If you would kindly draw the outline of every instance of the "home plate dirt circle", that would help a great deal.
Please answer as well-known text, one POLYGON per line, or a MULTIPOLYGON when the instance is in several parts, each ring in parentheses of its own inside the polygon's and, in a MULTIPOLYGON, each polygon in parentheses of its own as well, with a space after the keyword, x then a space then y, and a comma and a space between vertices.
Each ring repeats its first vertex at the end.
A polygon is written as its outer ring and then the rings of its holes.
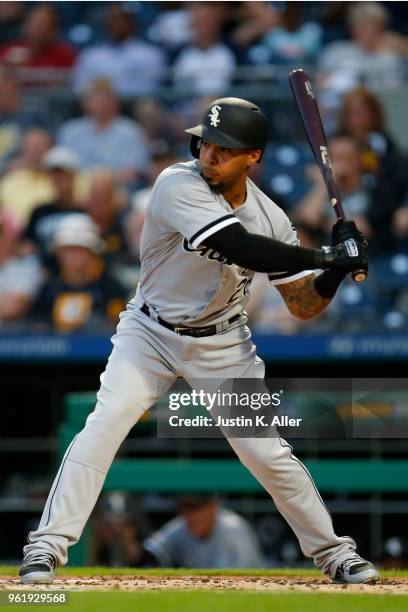
POLYGON ((105 576, 83 577, 58 577, 52 585, 21 585, 18 578, 0 577, 0 590, 30 590, 34 589, 49 590, 88 591, 93 590, 145 591, 154 590, 252 590, 268 592, 331 592, 384 594, 388 593, 408 595, 408 578, 404 577, 392 578, 381 578, 376 584, 356 585, 334 585, 326 578, 318 578, 314 576, 291 577, 273 576, 137 576, 105 576))

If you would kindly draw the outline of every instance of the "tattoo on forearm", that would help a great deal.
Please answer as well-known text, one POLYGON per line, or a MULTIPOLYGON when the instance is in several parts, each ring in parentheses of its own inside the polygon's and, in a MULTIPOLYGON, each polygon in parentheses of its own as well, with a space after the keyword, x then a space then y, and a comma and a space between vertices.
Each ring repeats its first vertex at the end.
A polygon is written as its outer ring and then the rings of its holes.
POLYGON ((285 301, 290 312, 295 316, 301 319, 309 319, 314 317, 325 309, 331 300, 320 296, 315 289, 314 284, 315 275, 313 274, 283 285, 277 286, 278 289, 285 301))

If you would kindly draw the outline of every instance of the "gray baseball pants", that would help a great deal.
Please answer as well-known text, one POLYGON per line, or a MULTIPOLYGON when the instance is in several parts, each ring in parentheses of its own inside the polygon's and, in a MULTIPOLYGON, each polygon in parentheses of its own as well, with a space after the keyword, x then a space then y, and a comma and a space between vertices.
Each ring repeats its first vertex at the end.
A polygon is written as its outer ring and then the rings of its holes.
MULTIPOLYGON (((179 335, 155 322, 134 307, 129 307, 121 316, 117 331, 112 339, 113 349, 101 379, 95 410, 88 416, 84 429, 74 438, 66 452, 51 489, 37 530, 30 533, 24 551, 25 555, 42 552, 54 553, 60 566, 67 563, 67 548, 78 541, 99 496, 107 473, 120 445, 142 414, 163 396, 178 376, 187 380, 226 378, 264 378, 264 362, 256 356, 256 348, 252 342, 249 328, 239 322, 223 333, 201 338, 179 335)), ((337 566, 357 546, 352 538, 335 534, 330 516, 305 466, 293 455, 290 446, 280 437, 268 438, 236 438, 228 440, 241 461, 270 494, 276 506, 295 533, 305 556, 313 558, 316 566, 324 572, 329 572, 333 563, 337 566)))

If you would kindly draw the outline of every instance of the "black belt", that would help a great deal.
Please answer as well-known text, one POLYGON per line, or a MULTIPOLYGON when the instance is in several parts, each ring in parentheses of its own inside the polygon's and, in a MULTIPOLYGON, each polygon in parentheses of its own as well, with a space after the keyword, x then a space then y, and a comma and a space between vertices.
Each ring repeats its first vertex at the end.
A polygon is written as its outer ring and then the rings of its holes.
POLYGON ((155 318, 151 316, 149 307, 144 303, 140 310, 145 314, 163 326, 180 335, 186 335, 194 337, 201 337, 210 336, 225 330, 233 323, 237 321, 241 316, 241 314, 236 314, 224 323, 200 328, 196 328, 176 326, 164 320, 158 316, 155 318))

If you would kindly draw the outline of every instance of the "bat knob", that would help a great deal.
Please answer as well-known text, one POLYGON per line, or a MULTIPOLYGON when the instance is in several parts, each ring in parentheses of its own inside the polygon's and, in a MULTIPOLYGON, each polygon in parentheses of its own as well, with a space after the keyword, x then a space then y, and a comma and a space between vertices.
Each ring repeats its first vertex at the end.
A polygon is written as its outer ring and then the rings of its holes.
POLYGON ((368 270, 364 269, 360 269, 352 272, 352 277, 353 281, 359 283, 364 282, 367 278, 368 274, 368 270))

